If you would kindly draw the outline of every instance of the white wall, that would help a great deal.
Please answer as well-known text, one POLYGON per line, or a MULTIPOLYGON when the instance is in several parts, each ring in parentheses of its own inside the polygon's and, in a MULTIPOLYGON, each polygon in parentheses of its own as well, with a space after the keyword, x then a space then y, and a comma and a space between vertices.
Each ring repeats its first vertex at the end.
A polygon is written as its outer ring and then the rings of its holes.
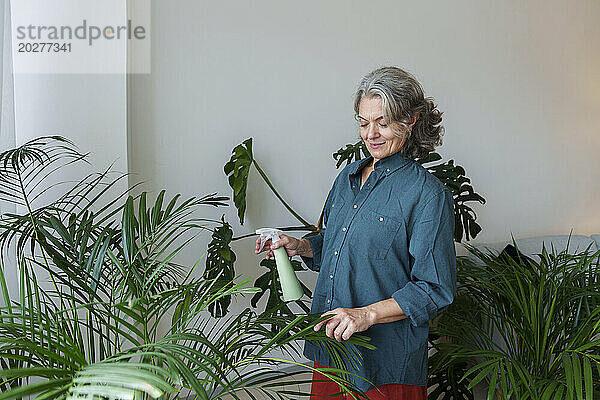
MULTIPOLYGON (((414 73, 444 112, 446 135, 439 153, 465 167, 475 189, 488 200, 485 206, 474 205, 483 229, 477 241, 495 241, 541 234, 588 234, 600 232, 600 157, 600 55, 598 51, 600 3, 594 0, 577 2, 555 1, 350 2, 346 1, 256 2, 227 1, 159 0, 152 2, 152 74, 132 76, 130 92, 131 122, 130 167, 154 194, 164 187, 172 194, 199 195, 214 192, 231 195, 223 169, 233 147, 253 136, 255 155, 280 192, 302 216, 315 222, 337 171, 331 154, 344 144, 355 142, 358 134, 353 118, 352 95, 362 75, 381 65, 398 65, 414 73)), ((250 177, 246 225, 239 227, 235 208, 203 211, 204 216, 218 217, 224 212, 239 236, 263 226, 285 226, 297 224, 253 171, 250 177)), ((237 271, 255 277, 262 272, 252 239, 236 243, 237 271)), ((204 254, 209 236, 186 254, 190 261, 204 254)), ((303 278, 312 287, 316 274, 308 271, 303 278)))
POLYGON ((73 140, 82 153, 90 152, 89 160, 94 166, 89 171, 99 172, 108 167, 110 163, 115 162, 114 169, 123 172, 127 172, 126 99, 125 74, 102 75, 98 74, 15 74, 15 104, 17 143, 19 145, 37 136, 50 135, 61 135, 73 140))

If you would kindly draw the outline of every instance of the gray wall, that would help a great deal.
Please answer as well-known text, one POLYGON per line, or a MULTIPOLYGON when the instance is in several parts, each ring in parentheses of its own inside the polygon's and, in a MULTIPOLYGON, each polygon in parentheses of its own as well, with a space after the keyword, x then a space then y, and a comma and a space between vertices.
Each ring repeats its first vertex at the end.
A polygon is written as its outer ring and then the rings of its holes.
MULTIPOLYGON (((358 132, 353 120, 352 99, 354 89, 361 76, 380 65, 398 65, 414 73, 443 111, 446 133, 440 153, 464 166, 476 190, 488 200, 485 206, 474 205, 483 229, 478 241, 490 241, 545 234, 588 234, 600 232, 600 178, 600 112, 600 52, 596 51, 600 36, 600 3, 596 1, 452 1, 388 2, 300 1, 152 1, 152 74, 133 76, 130 83, 130 168, 153 194, 165 187, 171 195, 231 194, 222 168, 234 146, 253 136, 255 155, 284 198, 304 217, 316 222, 328 191, 337 173, 331 154, 342 145, 356 141, 358 132)), ((204 216, 218 217, 224 212, 239 236, 260 227, 297 225, 253 171, 249 179, 247 221, 240 227, 235 208, 202 211, 204 216)), ((236 242, 237 272, 256 277, 262 273, 252 239, 236 242)), ((191 261, 203 255, 209 238, 205 236, 184 255, 191 261)), ((317 275, 309 271, 301 277, 312 286, 317 275)))

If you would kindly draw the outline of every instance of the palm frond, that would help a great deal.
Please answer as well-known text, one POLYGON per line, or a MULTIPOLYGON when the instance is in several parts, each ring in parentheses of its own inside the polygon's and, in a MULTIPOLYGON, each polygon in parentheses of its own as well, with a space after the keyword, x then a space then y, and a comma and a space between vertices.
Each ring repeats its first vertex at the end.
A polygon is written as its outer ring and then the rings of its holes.
POLYGON ((366 337, 357 334, 343 344, 312 329, 325 316, 281 314, 281 304, 259 315, 248 309, 218 322, 208 315, 210 308, 224 299, 241 294, 257 294, 261 288, 248 286, 251 280, 218 274, 193 280, 192 272, 202 257, 190 268, 176 262, 177 257, 197 236, 219 221, 194 216, 200 206, 222 206, 227 198, 213 194, 181 200, 178 194, 167 201, 165 191, 161 191, 150 205, 146 191, 135 197, 126 191, 106 200, 105 196, 116 181, 106 182, 110 168, 100 174, 91 174, 79 181, 65 194, 45 205, 34 206, 31 202, 40 197, 38 189, 50 186, 40 183, 58 169, 62 161, 81 161, 85 157, 74 150, 71 142, 61 137, 45 137, 0 155, 0 175, 6 176, 0 197, 19 203, 20 198, 28 209, 23 215, 7 214, 0 215, 0 249, 16 243, 19 274, 17 288, 8 288, 4 276, 4 260, 0 258, 0 375, 1 399, 34 396, 39 399, 72 399, 101 397, 132 400, 135 396, 166 398, 184 393, 208 400, 229 392, 236 399, 239 392, 253 388, 267 396, 293 396, 288 384, 274 386, 278 374, 263 367, 289 362, 269 355, 272 351, 282 350, 293 357, 298 340, 313 340, 331 354, 336 368, 326 372, 349 393, 355 393, 348 368, 357 367, 361 357, 355 346, 371 348, 366 337))
MULTIPOLYGON (((469 378, 471 387, 484 381, 488 386, 490 396, 495 396, 497 390, 507 399, 524 399, 555 398, 558 392, 574 398, 594 398, 600 386, 600 318, 598 273, 600 275, 600 252, 589 247, 580 253, 569 253, 568 248, 559 252, 553 248, 549 252, 544 244, 537 258, 513 257, 482 250, 467 244, 471 257, 459 257, 457 265, 458 292, 455 302, 438 321, 435 332, 450 339, 450 343, 441 343, 435 347, 438 352, 433 360, 440 369, 456 363, 467 361, 470 367, 462 379, 469 378)), ((513 246, 519 251, 513 238, 513 246)))

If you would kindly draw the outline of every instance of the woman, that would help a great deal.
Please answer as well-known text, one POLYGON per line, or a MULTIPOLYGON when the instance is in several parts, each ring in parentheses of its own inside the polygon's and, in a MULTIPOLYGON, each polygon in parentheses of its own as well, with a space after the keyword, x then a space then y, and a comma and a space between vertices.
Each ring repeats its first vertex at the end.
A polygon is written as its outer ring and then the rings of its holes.
MULTIPOLYGON (((384 67, 371 72, 363 78, 356 93, 354 107, 361 137, 372 156, 348 165, 339 173, 327 197, 324 215, 325 227, 319 234, 300 239, 285 235, 269 248, 284 246, 289 256, 300 255, 309 269, 319 272, 310 312, 333 316, 315 326, 316 331, 324 327, 327 335, 341 342, 360 332, 370 337, 375 350, 360 348, 362 357, 360 370, 354 372, 372 383, 350 376, 354 383, 372 399, 426 399, 429 321, 453 301, 456 281, 456 257, 453 239, 454 227, 453 193, 414 159, 426 155, 442 142, 441 114, 431 99, 424 97, 422 87, 412 75, 397 67, 384 67)), ((334 366, 326 351, 313 342, 305 341, 304 355, 315 362, 315 367, 334 366)), ((311 400, 341 392, 334 382, 314 382, 323 375, 314 372, 311 400)), ((266 258, 274 256, 271 249, 266 258)))

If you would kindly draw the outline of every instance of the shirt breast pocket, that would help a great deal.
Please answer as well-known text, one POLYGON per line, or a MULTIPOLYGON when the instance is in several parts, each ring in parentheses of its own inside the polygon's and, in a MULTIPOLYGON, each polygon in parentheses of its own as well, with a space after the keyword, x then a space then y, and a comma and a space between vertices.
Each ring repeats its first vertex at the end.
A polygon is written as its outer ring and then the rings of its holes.
POLYGON ((359 239, 364 242, 361 247, 366 246, 369 257, 378 260, 382 260, 386 258, 397 234, 400 229, 405 224, 401 220, 388 214, 369 209, 366 209, 359 213, 361 225, 359 239))

